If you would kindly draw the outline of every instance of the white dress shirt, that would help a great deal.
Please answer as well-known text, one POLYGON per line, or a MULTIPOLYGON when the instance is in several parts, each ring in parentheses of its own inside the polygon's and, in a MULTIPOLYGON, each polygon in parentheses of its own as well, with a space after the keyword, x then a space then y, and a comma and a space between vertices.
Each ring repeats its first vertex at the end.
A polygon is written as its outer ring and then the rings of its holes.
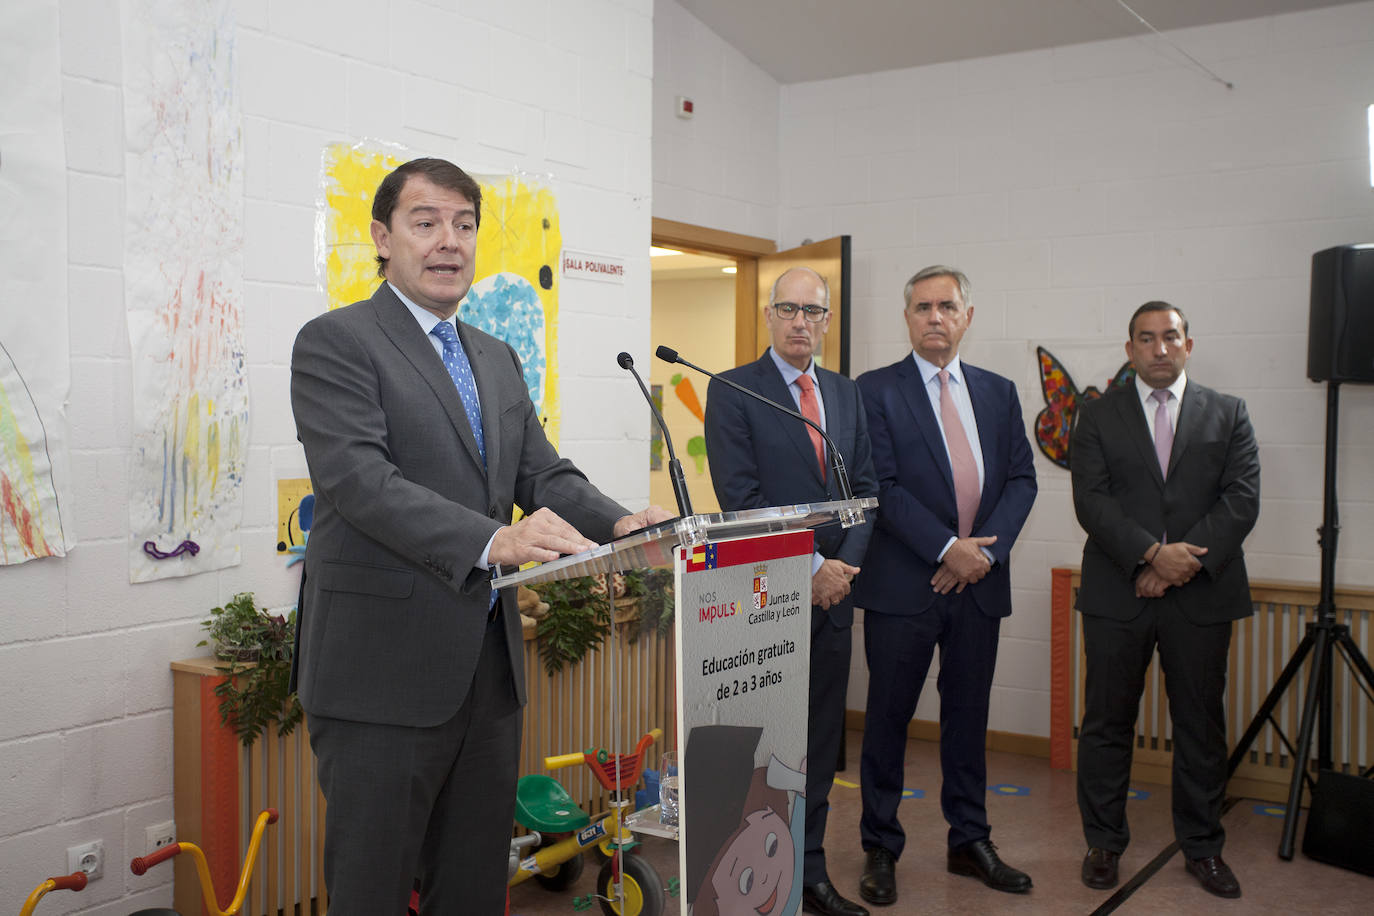
MULTIPOLYGON (((1151 441, 1154 441, 1157 404, 1151 397, 1155 389, 1146 384, 1137 373, 1135 380, 1136 390, 1140 399, 1151 441)), ((1173 395, 1166 403, 1171 426, 1176 432, 1181 405, 1181 401, 1187 382, 1185 370, 1167 389, 1173 395)))

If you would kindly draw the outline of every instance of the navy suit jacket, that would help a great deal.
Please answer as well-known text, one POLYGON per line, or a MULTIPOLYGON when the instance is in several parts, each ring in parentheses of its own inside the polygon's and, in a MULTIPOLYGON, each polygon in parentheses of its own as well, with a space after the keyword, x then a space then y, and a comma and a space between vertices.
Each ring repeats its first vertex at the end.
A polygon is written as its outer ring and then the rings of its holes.
MULTIPOLYGON (((832 472, 823 480, 806 424, 714 380, 709 384, 705 418, 705 435, 714 489, 722 509, 728 511, 823 502, 841 498, 832 472)), ((826 430, 839 449, 849 474, 854 497, 878 495, 863 407, 855 381, 817 366, 816 373, 824 406, 826 430)), ((721 375, 788 408, 795 409, 795 403, 769 351, 759 359, 721 375)), ((845 529, 837 523, 816 529, 816 551, 826 558, 835 558, 854 566, 861 565, 873 526, 869 523, 845 529)), ((829 609, 830 621, 845 628, 852 623, 852 595, 829 609)))
MULTIPOLYGON (((957 507, 950 463, 937 420, 913 357, 909 355, 897 363, 862 374, 857 381, 867 413, 880 501, 877 525, 853 593, 858 606, 889 614, 918 614, 928 609, 938 596, 929 583, 939 565, 938 556, 951 537, 957 536, 957 507)), ((975 415, 984 463, 984 484, 972 536, 996 535, 998 540, 988 548, 996 562, 983 579, 965 590, 986 615, 1000 617, 1011 614, 1009 554, 1038 492, 1032 455, 1015 386, 1003 377, 962 362, 962 368, 975 415)))

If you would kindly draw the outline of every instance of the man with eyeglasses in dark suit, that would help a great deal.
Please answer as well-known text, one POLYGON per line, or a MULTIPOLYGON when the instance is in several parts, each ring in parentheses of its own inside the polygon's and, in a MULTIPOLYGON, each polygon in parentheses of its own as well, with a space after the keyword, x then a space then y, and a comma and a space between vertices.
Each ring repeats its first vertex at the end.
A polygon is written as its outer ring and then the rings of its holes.
MULTIPOLYGON (((829 879, 823 846, 830 787, 834 777, 842 739, 850 657, 853 610, 850 588, 868 544, 871 525, 843 529, 836 524, 816 529, 813 561, 808 736, 802 909, 823 916, 867 916, 867 909, 841 896, 829 879)), ((785 406, 791 406, 823 427, 836 443, 848 468, 854 497, 877 496, 877 483, 873 472, 865 413, 854 381, 818 366, 813 357, 821 346, 830 323, 828 284, 815 270, 798 266, 782 273, 773 285, 765 315, 772 345, 758 360, 723 373, 724 377, 785 406)), ((823 439, 807 425, 713 379, 709 386, 705 415, 705 434, 714 488, 723 511, 823 502, 840 498, 823 439)))

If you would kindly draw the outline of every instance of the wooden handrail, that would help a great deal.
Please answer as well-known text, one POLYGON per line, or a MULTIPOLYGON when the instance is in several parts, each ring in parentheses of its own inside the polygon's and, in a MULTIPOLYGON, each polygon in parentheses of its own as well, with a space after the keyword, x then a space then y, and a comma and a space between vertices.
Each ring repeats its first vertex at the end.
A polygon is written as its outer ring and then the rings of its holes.
MULTIPOLYGON (((1227 703, 1228 742, 1235 743, 1256 712, 1311 623, 1320 588, 1316 583, 1261 579, 1250 581, 1255 615, 1233 622, 1233 636, 1228 665, 1227 703)), ((1081 624, 1072 607, 1079 584, 1079 568, 1065 566, 1051 569, 1051 765, 1058 768, 1073 768, 1076 758, 1076 730, 1081 713, 1085 664, 1081 644, 1081 624)), ((1286 798, 1292 763, 1276 731, 1276 723, 1292 741, 1296 736, 1301 710, 1305 669, 1289 688, 1232 779, 1230 792, 1280 802, 1286 798)), ((1147 688, 1138 725, 1132 778, 1168 783, 1172 752, 1163 677, 1156 656, 1146 677, 1147 688)), ((1346 770, 1368 767, 1374 759, 1374 704, 1348 679, 1336 678, 1333 717, 1335 766, 1346 770)), ((1374 647, 1374 588, 1338 586, 1332 590, 1337 622, 1348 626, 1352 638, 1368 656, 1374 647)))

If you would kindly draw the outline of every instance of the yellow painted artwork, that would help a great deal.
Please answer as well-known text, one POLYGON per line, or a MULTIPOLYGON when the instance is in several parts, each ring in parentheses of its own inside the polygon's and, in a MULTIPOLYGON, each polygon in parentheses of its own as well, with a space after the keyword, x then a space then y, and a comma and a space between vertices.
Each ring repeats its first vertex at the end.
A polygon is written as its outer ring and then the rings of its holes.
MULTIPOLYGON (((481 222, 478 235, 476 276, 471 290, 460 305, 458 318, 511 344, 522 362, 525 380, 551 442, 557 447, 561 420, 557 383, 558 277, 561 237, 556 199, 547 185, 527 174, 474 175, 482 190, 481 222)), ((410 157, 393 148, 338 143, 326 147, 323 158, 319 246, 320 269, 331 309, 370 297, 379 282, 369 230, 373 194, 385 175, 410 157)))
MULTIPOLYGON (((286 553, 290 547, 303 545, 306 541, 299 510, 301 501, 313 492, 310 478, 293 478, 277 480, 278 526, 279 539, 277 546, 277 553, 286 553)), ((310 526, 307 520, 305 527, 310 526)))

